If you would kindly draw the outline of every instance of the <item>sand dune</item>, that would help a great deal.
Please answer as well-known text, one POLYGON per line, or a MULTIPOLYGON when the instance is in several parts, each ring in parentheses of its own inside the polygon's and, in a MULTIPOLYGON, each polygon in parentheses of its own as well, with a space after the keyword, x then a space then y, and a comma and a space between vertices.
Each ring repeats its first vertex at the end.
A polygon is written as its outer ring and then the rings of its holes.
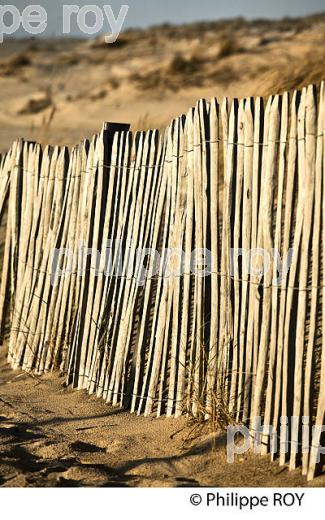
POLYGON ((0 48, 0 91, 2 102, 0 117, 1 152, 7 150, 14 139, 20 136, 52 144, 73 144, 99 130, 103 120, 131 123, 133 129, 161 128, 168 124, 171 118, 185 111, 201 97, 225 96, 238 97, 265 95, 301 87, 311 82, 320 82, 325 76, 325 14, 308 18, 270 22, 264 21, 246 22, 242 20, 189 25, 177 27, 165 26, 145 30, 130 30, 122 34, 115 45, 107 45, 100 39, 88 41, 72 40, 6 40, 0 48))
MULTIPOLYGON (((0 354, 0 486, 11 487, 78 487, 82 486, 113 487, 192 487, 201 486, 236 487, 247 486, 304 487, 308 484, 299 469, 291 473, 285 468, 279 468, 278 462, 271 463, 269 458, 247 454, 238 458, 234 464, 227 464, 226 457, 225 434, 212 435, 208 429, 186 419, 148 418, 140 417, 107 406, 103 401, 79 392, 64 388, 58 376, 50 374, 37 380, 26 374, 14 373, 5 364, 3 350, 0 354)), ((324 475, 314 480, 309 486, 324 486, 324 475)))

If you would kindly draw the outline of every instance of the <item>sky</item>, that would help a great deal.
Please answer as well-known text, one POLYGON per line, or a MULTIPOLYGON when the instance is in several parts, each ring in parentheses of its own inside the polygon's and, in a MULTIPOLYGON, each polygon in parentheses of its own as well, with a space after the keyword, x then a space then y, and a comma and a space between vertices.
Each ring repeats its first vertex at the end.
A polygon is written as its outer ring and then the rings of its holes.
MULTIPOLYGON (((87 5, 95 4, 101 8, 105 5, 111 5, 114 13, 117 16, 123 3, 130 6, 122 28, 137 27, 146 27, 166 23, 178 24, 206 20, 215 20, 242 16, 248 19, 259 18, 266 18, 277 19, 287 16, 296 17, 325 11, 325 0, 121 0, 15 0, 11 0, 11 5, 16 6, 21 13, 27 5, 42 5, 46 10, 48 15, 47 28, 43 35, 61 35, 63 23, 62 17, 63 5, 75 5, 81 7, 87 5)), ((72 35, 82 35, 78 29, 77 24, 72 17, 71 29, 72 35)), ((109 32, 109 23, 104 17, 103 32, 109 32)), ((22 29, 13 35, 24 36, 22 29)), ((90 15, 88 23, 92 21, 90 15)), ((9 23, 5 17, 5 23, 9 23)))

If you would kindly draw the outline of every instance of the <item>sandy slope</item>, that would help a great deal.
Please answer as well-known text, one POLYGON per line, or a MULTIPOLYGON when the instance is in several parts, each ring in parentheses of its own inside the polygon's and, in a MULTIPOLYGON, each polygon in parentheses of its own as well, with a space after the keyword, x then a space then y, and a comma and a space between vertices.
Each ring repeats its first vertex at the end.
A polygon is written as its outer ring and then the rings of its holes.
MULTIPOLYGON (((171 487, 184 486, 306 486, 306 482, 298 470, 291 473, 265 458, 249 455, 241 457, 234 465, 227 464, 223 434, 216 438, 217 447, 213 449, 213 437, 184 418, 178 420, 162 418, 158 419, 138 417, 118 409, 113 409, 98 400, 83 393, 64 388, 58 376, 47 376, 37 380, 25 374, 13 373, 4 362, 4 347, 0 350, 0 486, 18 487, 25 486, 39 487, 112 486, 171 487)), ((312 485, 323 486, 325 477, 319 477, 312 485)))
POLYGON ((47 40, 23 41, 7 40, 0 47, 0 150, 5 151, 18 136, 56 144, 73 144, 99 130, 104 120, 132 123, 133 129, 162 128, 174 117, 185 111, 201 97, 267 95, 325 79, 325 15, 308 18, 278 22, 246 22, 239 20, 174 27, 163 26, 145 31, 136 30, 123 33, 115 45, 106 45, 99 41, 47 40))

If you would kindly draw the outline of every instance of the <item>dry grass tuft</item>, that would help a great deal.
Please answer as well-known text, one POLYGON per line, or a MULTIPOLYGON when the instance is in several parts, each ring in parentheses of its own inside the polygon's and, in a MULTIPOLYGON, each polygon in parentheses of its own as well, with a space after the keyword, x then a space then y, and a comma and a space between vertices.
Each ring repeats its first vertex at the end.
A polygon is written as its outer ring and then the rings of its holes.
POLYGON ((56 112, 57 108, 53 105, 47 115, 43 116, 42 121, 39 132, 38 139, 40 143, 44 146, 49 142, 50 136, 50 129, 54 119, 56 112))
POLYGON ((184 75, 197 73, 200 68, 204 62, 200 57, 194 54, 188 59, 177 53, 172 59, 169 64, 167 68, 166 73, 184 75))
POLYGON ((225 64, 223 65, 217 65, 213 71, 209 73, 208 78, 217 84, 228 86, 232 83, 239 80, 239 75, 237 71, 230 65, 225 64))
POLYGON ((17 113, 21 115, 26 115, 37 114, 45 110, 50 107, 54 106, 51 90, 47 89, 46 91, 41 93, 33 98, 29 99, 26 103, 17 113))
POLYGON ((237 41, 233 38, 226 34, 221 37, 218 51, 217 58, 220 59, 226 58, 234 55, 243 52, 243 48, 239 47, 237 41))
POLYGON ((0 63, 0 75, 5 76, 12 76, 16 74, 23 68, 30 66, 32 63, 30 57, 25 53, 21 52, 13 55, 4 61, 0 63))
POLYGON ((80 57, 75 53, 61 53, 63 54, 59 55, 57 59, 55 64, 58 66, 64 67, 68 67, 78 65, 80 62, 80 57))
POLYGON ((130 80, 136 83, 137 87, 145 90, 158 89, 163 92, 166 91, 171 91, 176 92, 185 87, 194 86, 200 86, 203 84, 204 78, 203 70, 205 62, 200 56, 193 54, 188 58, 180 54, 176 54, 169 62, 167 65, 159 67, 157 69, 146 74, 134 74, 130 76, 130 80))
POLYGON ((325 51, 321 54, 316 56, 312 55, 308 56, 304 60, 295 62, 286 69, 282 68, 275 71, 265 73, 262 77, 259 83, 259 90, 263 96, 268 96, 274 94, 280 94, 283 92, 288 91, 299 90, 309 84, 320 84, 325 78, 325 51))

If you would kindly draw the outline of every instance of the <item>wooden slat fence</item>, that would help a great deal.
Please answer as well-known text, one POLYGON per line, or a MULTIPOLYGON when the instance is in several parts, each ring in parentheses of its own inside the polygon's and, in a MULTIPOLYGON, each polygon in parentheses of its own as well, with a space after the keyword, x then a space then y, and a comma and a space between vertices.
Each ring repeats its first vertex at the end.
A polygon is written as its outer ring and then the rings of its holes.
MULTIPOLYGON (((322 441, 322 429, 302 429, 303 417, 320 428, 325 418, 325 297, 324 274, 325 216, 325 187, 324 134, 325 96, 323 83, 320 89, 310 86, 301 92, 254 99, 201 101, 185 115, 174 120, 163 134, 155 130, 131 134, 127 125, 105 124, 101 133, 69 150, 18 140, 1 160, 0 215, 4 232, 0 297, 0 317, 2 334, 10 326, 8 358, 12 366, 40 374, 58 368, 71 384, 139 414, 177 416, 184 413, 207 418, 212 416, 220 423, 244 423, 255 432, 257 416, 277 430, 282 447, 288 440, 289 454, 278 451, 280 464, 289 463, 291 470, 301 463, 303 473, 313 478, 318 467, 315 456, 322 441), (285 416, 289 421, 289 439, 282 423, 285 416), (312 448, 301 449, 304 442, 312 448)), ((266 428, 262 436, 262 454, 270 451, 271 438, 266 428)))

